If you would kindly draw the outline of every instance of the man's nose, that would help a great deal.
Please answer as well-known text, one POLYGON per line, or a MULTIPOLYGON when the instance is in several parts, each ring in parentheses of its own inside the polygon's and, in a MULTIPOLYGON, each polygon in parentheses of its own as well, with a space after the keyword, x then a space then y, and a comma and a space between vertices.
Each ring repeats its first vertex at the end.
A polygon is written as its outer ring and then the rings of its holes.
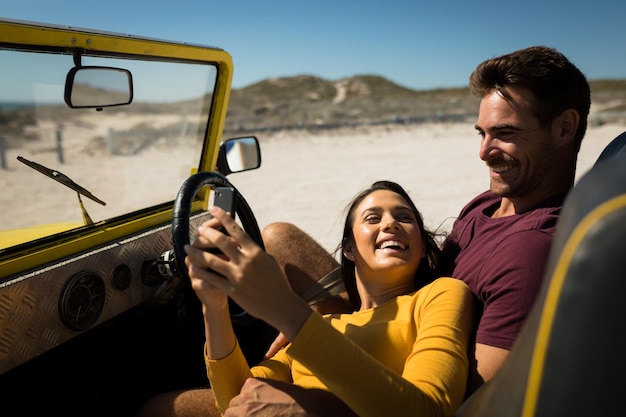
POLYGON ((497 139, 487 134, 482 138, 480 145, 479 152, 479 156, 481 160, 485 161, 489 158, 490 154, 496 149, 495 145, 497 141, 497 139))

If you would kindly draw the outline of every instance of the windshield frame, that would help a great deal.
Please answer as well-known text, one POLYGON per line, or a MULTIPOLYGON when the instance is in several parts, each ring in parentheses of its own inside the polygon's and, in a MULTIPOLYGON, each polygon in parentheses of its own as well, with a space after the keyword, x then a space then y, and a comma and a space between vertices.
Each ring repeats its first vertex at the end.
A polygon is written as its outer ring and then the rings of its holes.
MULTIPOLYGON (((4 19, 0 19, 0 48, 72 55, 79 54, 86 56, 188 63, 216 66, 216 78, 211 102, 201 115, 207 118, 200 157, 196 167, 191 167, 191 173, 198 171, 214 170, 230 95, 233 67, 231 56, 222 49, 206 46, 160 40, 126 35, 4 19)), ((155 205, 62 232, 36 239, 0 250, 0 279, 27 268, 33 268, 96 245, 100 245, 159 224, 171 222, 173 199, 155 205)))

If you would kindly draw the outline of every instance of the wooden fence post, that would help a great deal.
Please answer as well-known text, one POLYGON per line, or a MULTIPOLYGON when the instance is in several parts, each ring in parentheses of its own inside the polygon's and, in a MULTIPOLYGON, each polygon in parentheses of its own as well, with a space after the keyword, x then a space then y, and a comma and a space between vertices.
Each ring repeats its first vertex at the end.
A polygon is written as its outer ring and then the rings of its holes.
POLYGON ((114 149, 116 148, 115 143, 115 131, 113 128, 109 128, 108 133, 107 145, 108 151, 110 155, 114 155, 116 150, 114 149))
POLYGON ((60 130, 56 130, 56 148, 57 152, 58 162, 62 164, 64 163, 64 153, 62 143, 62 135, 60 130))
POLYGON ((0 166, 1 168, 6 170, 7 168, 5 150, 5 140, 4 136, 0 135, 0 166))

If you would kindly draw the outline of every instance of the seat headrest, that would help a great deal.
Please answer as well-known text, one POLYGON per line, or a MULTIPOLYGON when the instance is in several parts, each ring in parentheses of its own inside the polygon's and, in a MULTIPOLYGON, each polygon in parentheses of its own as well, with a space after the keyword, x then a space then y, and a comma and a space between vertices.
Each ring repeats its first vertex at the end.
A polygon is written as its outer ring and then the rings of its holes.
POLYGON ((603 150, 597 159, 595 164, 599 163, 610 157, 621 154, 626 152, 626 131, 625 131, 610 142, 603 150))

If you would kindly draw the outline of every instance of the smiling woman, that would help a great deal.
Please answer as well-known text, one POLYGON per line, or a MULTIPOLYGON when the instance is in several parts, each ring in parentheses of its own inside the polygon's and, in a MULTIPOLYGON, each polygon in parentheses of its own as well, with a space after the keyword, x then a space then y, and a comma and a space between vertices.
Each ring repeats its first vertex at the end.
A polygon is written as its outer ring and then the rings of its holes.
MULTIPOLYGON (((342 242, 342 274, 353 305, 358 312, 320 316, 292 291, 278 263, 263 251, 220 209, 212 209, 213 218, 199 228, 199 234, 193 245, 185 247, 192 286, 203 305, 206 334, 205 355, 206 366, 218 409, 223 412, 230 406, 236 408, 241 401, 238 395, 249 377, 261 377, 275 380, 279 383, 318 389, 312 391, 324 399, 304 406, 308 412, 325 416, 331 403, 346 415, 353 412, 360 416, 402 415, 449 415, 462 403, 468 371, 467 353, 473 308, 471 294, 465 284, 454 278, 436 278, 439 249, 432 234, 424 228, 421 215, 405 191, 396 183, 381 180, 355 197, 348 210, 342 242), (231 297, 244 309, 281 331, 291 342, 287 348, 251 368, 247 365, 228 317, 227 297, 231 297), (216 247, 224 254, 217 256, 208 250, 216 247), (221 225, 228 231, 228 239, 218 229, 221 225)), ((207 403, 204 412, 211 413, 212 406, 207 403)))
MULTIPOLYGON (((363 268, 376 268, 376 262, 371 264, 361 259, 371 253, 382 260, 387 257, 403 259, 402 263, 408 263, 409 269, 415 269, 415 282, 404 283, 411 288, 418 288, 433 280, 439 273, 439 260, 441 251, 435 240, 436 235, 425 228, 422 215, 406 191, 396 183, 388 181, 379 181, 355 196, 348 208, 341 246, 343 254, 341 258, 343 281, 353 308, 357 310, 363 308, 362 302, 364 294, 359 293, 359 283, 367 274, 363 268), (377 233, 383 227, 390 230, 395 229, 396 233, 377 233)), ((390 267, 386 265, 382 269, 390 267)))

